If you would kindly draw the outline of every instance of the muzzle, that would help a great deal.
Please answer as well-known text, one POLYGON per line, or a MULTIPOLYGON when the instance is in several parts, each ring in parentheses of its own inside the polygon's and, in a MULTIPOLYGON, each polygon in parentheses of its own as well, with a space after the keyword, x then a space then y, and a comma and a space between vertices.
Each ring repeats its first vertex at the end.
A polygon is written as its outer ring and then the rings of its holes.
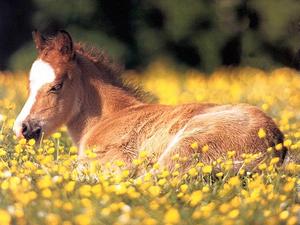
POLYGON ((22 123, 22 135, 23 135, 25 139, 30 140, 28 139, 33 139, 37 140, 40 139, 42 133, 42 129, 38 122, 34 121, 26 121, 22 123))

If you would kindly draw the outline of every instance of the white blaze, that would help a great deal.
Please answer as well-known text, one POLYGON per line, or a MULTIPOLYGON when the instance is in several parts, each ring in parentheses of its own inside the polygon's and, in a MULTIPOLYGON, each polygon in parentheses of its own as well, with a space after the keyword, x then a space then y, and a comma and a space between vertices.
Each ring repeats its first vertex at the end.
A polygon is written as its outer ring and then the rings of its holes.
POLYGON ((36 97, 39 90, 46 84, 53 82, 55 79, 55 73, 53 67, 48 63, 40 59, 37 59, 32 65, 30 72, 29 79, 29 83, 30 93, 28 98, 20 113, 15 121, 13 129, 17 137, 21 137, 22 124, 29 114, 36 100, 36 97))

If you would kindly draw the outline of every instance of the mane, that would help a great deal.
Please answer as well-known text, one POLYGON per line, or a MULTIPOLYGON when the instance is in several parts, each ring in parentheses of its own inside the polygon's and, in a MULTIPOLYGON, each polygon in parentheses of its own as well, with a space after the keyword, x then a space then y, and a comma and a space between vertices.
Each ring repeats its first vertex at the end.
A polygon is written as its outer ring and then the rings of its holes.
POLYGON ((101 79, 105 82, 117 87, 127 92, 141 101, 146 102, 153 102, 157 100, 154 96, 143 90, 138 86, 127 81, 122 78, 122 74, 124 70, 122 66, 114 62, 105 51, 99 49, 87 44, 81 43, 75 43, 74 48, 77 53, 85 57, 95 65, 99 70, 103 72, 101 75, 101 79))

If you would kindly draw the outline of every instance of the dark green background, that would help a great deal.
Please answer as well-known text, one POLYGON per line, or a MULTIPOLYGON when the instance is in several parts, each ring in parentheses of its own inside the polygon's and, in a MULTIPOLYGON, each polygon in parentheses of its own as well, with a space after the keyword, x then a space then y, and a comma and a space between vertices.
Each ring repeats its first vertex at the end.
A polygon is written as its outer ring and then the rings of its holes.
POLYGON ((252 66, 270 69, 274 67, 285 66, 298 67, 299 62, 297 52, 300 45, 300 35, 298 31, 298 26, 300 19, 300 0, 252 0, 248 1, 228 0, 146 0, 140 1, 134 0, 3 0, 0 3, 0 69, 24 70, 28 68, 35 56, 34 47, 31 38, 31 31, 35 28, 50 34, 59 29, 65 29, 70 32, 75 40, 91 43, 96 46, 104 49, 117 59, 125 64, 126 68, 143 68, 155 60, 161 58, 167 58, 177 66, 185 68, 192 67, 209 72, 222 65, 233 65, 252 66))

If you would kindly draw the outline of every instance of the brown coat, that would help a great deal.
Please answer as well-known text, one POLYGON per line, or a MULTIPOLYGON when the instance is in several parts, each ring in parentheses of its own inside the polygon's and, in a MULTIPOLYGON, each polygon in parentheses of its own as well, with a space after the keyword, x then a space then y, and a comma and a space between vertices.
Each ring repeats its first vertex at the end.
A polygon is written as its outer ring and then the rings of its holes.
MULTIPOLYGON (((267 152, 267 148, 283 141, 283 136, 273 120, 255 106, 245 104, 231 105, 199 104, 188 104, 176 106, 171 106, 147 103, 141 100, 136 92, 124 84, 120 79, 117 69, 104 54, 89 50, 78 44, 73 47, 73 43, 69 34, 65 32, 59 32, 57 36, 46 39, 36 32, 34 38, 39 54, 39 59, 42 64, 50 65, 55 74, 55 80, 51 83, 47 83, 41 87, 37 94, 36 101, 25 121, 35 121, 47 136, 60 126, 65 123, 74 142, 80 149, 80 157, 85 158, 84 150, 88 148, 94 148, 99 161, 104 163, 118 159, 124 161, 129 165, 142 149, 149 152, 153 162, 157 162, 163 166, 169 167, 173 165, 171 159, 173 155, 178 153, 181 157, 185 156, 190 159, 194 153, 198 153, 201 161, 208 163, 219 158, 225 158, 228 151, 236 150, 236 160, 240 160, 243 153, 260 153, 264 157, 267 152), (267 135, 263 140, 258 137, 259 128, 265 129, 267 135), (53 93, 48 90, 59 84, 60 90, 53 93), (204 145, 208 145, 208 152, 202 154, 201 150, 204 145), (199 148, 192 148, 191 143, 197 143, 199 148)), ((275 152, 283 161, 286 150, 275 152)), ((191 159, 186 164, 191 165, 191 159)))

